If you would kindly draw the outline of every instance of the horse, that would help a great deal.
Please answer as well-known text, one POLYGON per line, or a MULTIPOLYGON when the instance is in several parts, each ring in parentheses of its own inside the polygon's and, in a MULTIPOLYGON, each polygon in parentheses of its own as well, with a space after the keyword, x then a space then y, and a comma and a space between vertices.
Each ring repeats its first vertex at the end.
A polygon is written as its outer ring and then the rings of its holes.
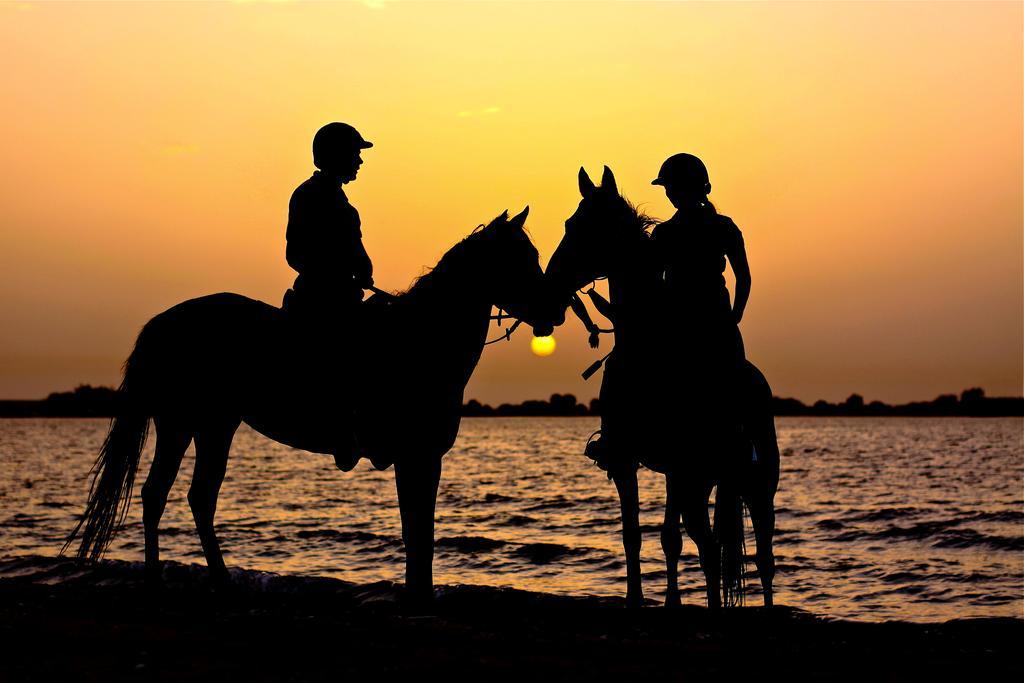
POLYGON ((296 323, 282 309, 237 294, 222 293, 185 301, 153 317, 142 329, 124 367, 117 411, 92 471, 92 483, 85 513, 65 542, 64 551, 78 538, 78 558, 99 560, 127 514, 141 454, 152 418, 156 433, 155 455, 141 493, 145 541, 145 576, 159 584, 161 572, 158 527, 172 485, 188 445, 195 441, 195 470, 188 497, 210 576, 215 585, 230 582, 214 527, 214 516, 234 433, 243 421, 271 439, 308 451, 329 453, 338 439, 352 438, 352 423, 344 422, 341 396, 355 396, 355 437, 359 449, 379 470, 394 464, 406 561, 406 594, 411 602, 428 601, 433 597, 432 568, 435 506, 443 456, 451 449, 459 430, 464 389, 484 349, 493 305, 506 315, 532 324, 548 314, 539 253, 524 229, 529 207, 511 219, 506 211, 459 242, 407 291, 383 305, 375 295, 361 306, 360 328, 317 342, 295 332, 296 323), (348 337, 359 338, 358 346, 339 343, 348 337))
POLYGON ((658 272, 646 262, 651 246, 647 229, 657 222, 641 213, 619 193, 612 171, 606 165, 600 187, 595 185, 582 167, 578 178, 581 200, 574 214, 565 222, 565 234, 549 262, 545 275, 562 322, 567 306, 583 306, 575 293, 587 283, 607 276, 611 303, 596 299, 599 308, 613 311, 615 348, 609 355, 600 393, 604 428, 609 424, 613 403, 628 414, 619 425, 623 445, 646 452, 603 465, 614 482, 620 499, 623 543, 627 561, 627 605, 638 606, 644 603, 640 566, 639 496, 636 471, 639 463, 666 475, 666 503, 661 535, 667 570, 666 607, 679 606, 678 563, 682 548, 679 520, 697 546, 706 581, 707 603, 710 608, 742 601, 743 503, 750 512, 757 544, 756 561, 765 606, 771 606, 775 567, 772 546, 775 524, 774 500, 779 478, 779 454, 771 405, 771 389, 763 374, 748 361, 738 374, 736 408, 743 436, 727 447, 710 439, 695 443, 695 429, 681 429, 683 440, 665 432, 675 425, 688 425, 685 407, 700 408, 701 397, 686 396, 688 386, 658 387, 671 360, 664 312, 658 299, 658 272), (701 450, 727 450, 734 463, 727 467, 701 450), (713 487, 717 485, 715 525, 712 530, 707 507, 713 487), (719 596, 719 581, 726 578, 719 596))

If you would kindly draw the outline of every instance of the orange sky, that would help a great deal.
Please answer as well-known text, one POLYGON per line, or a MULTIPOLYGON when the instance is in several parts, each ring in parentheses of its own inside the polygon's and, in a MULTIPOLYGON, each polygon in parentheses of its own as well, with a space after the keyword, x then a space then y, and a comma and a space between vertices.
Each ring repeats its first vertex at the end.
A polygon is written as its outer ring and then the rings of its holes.
MULTIPOLYGON (((578 198, 574 174, 582 163, 596 176, 604 163, 614 168, 622 191, 660 218, 672 214, 662 192, 649 184, 665 156, 683 150, 701 155, 712 173, 713 199, 745 232, 754 288, 742 328, 750 355, 781 395, 837 400, 856 390, 871 399, 904 401, 980 385, 991 394, 1021 394, 1024 339, 1022 68, 1024 13, 1021 3, 467 4, 337 3, 0 4, 0 110, 2 181, 0 185, 0 397, 35 397, 82 382, 112 384, 142 322, 182 299, 227 289, 276 303, 295 275, 284 262, 284 230, 289 192, 310 173, 309 141, 318 126, 333 119, 351 122, 376 143, 349 195, 363 217, 364 234, 380 286, 402 289, 472 227, 507 208, 532 207, 528 226, 546 263, 578 198)), ((486 401, 521 400, 569 390, 588 399, 599 387, 578 377, 594 357, 577 323, 557 331, 558 351, 545 359, 530 354, 527 336, 488 349, 466 395, 486 401)))

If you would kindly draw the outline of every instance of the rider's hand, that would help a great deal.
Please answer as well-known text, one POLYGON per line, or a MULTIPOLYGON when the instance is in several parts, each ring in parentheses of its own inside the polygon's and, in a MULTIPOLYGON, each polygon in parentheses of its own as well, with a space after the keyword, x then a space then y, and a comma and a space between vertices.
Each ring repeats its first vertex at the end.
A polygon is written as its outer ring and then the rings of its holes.
POLYGON ((374 285, 374 281, 371 275, 365 275, 363 276, 355 276, 356 283, 360 288, 365 289, 369 289, 374 285))

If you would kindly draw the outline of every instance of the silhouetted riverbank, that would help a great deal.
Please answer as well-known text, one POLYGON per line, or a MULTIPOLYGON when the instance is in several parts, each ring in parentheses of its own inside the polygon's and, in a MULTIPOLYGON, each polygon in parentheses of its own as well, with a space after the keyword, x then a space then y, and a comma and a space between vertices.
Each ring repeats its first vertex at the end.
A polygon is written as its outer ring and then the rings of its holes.
MULTIPOLYGON (((793 398, 772 397, 775 416, 864 416, 1007 417, 1024 416, 1024 397, 987 397, 980 388, 966 389, 958 396, 954 394, 941 395, 932 400, 893 405, 877 401, 866 402, 860 394, 853 394, 843 403, 831 403, 821 400, 809 405, 793 398)), ((0 400, 0 417, 113 417, 119 397, 113 388, 84 385, 72 391, 54 393, 42 400, 0 400)), ((554 394, 547 400, 530 400, 515 404, 504 403, 495 407, 475 400, 468 401, 463 407, 463 417, 502 417, 525 416, 535 417, 600 415, 600 403, 597 398, 584 405, 573 394, 554 394)))
POLYGON ((164 590, 147 591, 140 564, 110 561, 85 569, 69 559, 30 557, 0 559, 0 625, 7 652, 0 662, 2 680, 183 680, 338 680, 355 675, 383 679, 430 672, 449 681, 483 675, 496 680, 675 679, 687 674, 725 680, 752 678, 851 680, 882 676, 885 680, 978 679, 996 673, 1010 680, 1024 672, 1016 650, 1024 634, 1024 621, 1017 619, 954 620, 944 624, 870 623, 834 621, 783 607, 768 611, 751 607, 714 614, 702 608, 625 610, 618 599, 558 597, 539 593, 468 586, 441 587, 430 615, 406 615, 399 601, 400 587, 386 582, 361 585, 330 579, 235 570, 233 589, 215 594, 206 587, 203 567, 168 563, 164 590))

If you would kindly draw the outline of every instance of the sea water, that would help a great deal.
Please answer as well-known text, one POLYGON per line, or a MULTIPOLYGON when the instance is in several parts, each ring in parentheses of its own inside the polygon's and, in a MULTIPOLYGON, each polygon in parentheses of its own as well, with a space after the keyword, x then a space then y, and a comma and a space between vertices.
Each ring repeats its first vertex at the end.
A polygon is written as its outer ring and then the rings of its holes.
MULTIPOLYGON (((975 616, 1024 616, 1024 420, 1017 418, 778 418, 782 473, 777 499, 776 602, 831 616, 864 620, 939 620, 975 616)), ((626 586, 615 485, 582 454, 586 439, 599 426, 595 418, 475 418, 464 420, 457 443, 444 461, 436 518, 435 582, 506 586, 568 595, 622 595, 626 586)), ((228 565, 301 575, 325 575, 353 581, 402 580, 404 557, 392 470, 376 471, 363 462, 351 474, 336 471, 331 457, 302 452, 274 443, 243 426, 236 435, 215 522, 228 565)), ((88 472, 106 432, 106 419, 7 419, 0 422, 0 555, 55 555, 84 505, 89 485, 88 472)), ((665 577, 659 535, 663 515, 664 477, 640 470, 643 582, 648 598, 662 597, 665 577)), ((186 499, 194 458, 188 450, 161 525, 163 557, 186 562, 204 561, 186 499)), ((152 442, 145 451, 128 520, 111 547, 109 557, 140 561, 144 550, 139 494, 152 454, 152 442)), ((703 579, 692 542, 686 540, 680 564, 684 602, 703 605, 703 579)), ((750 575, 748 604, 760 604, 756 576, 750 575)), ((748 553, 755 548, 748 521, 748 553)))

